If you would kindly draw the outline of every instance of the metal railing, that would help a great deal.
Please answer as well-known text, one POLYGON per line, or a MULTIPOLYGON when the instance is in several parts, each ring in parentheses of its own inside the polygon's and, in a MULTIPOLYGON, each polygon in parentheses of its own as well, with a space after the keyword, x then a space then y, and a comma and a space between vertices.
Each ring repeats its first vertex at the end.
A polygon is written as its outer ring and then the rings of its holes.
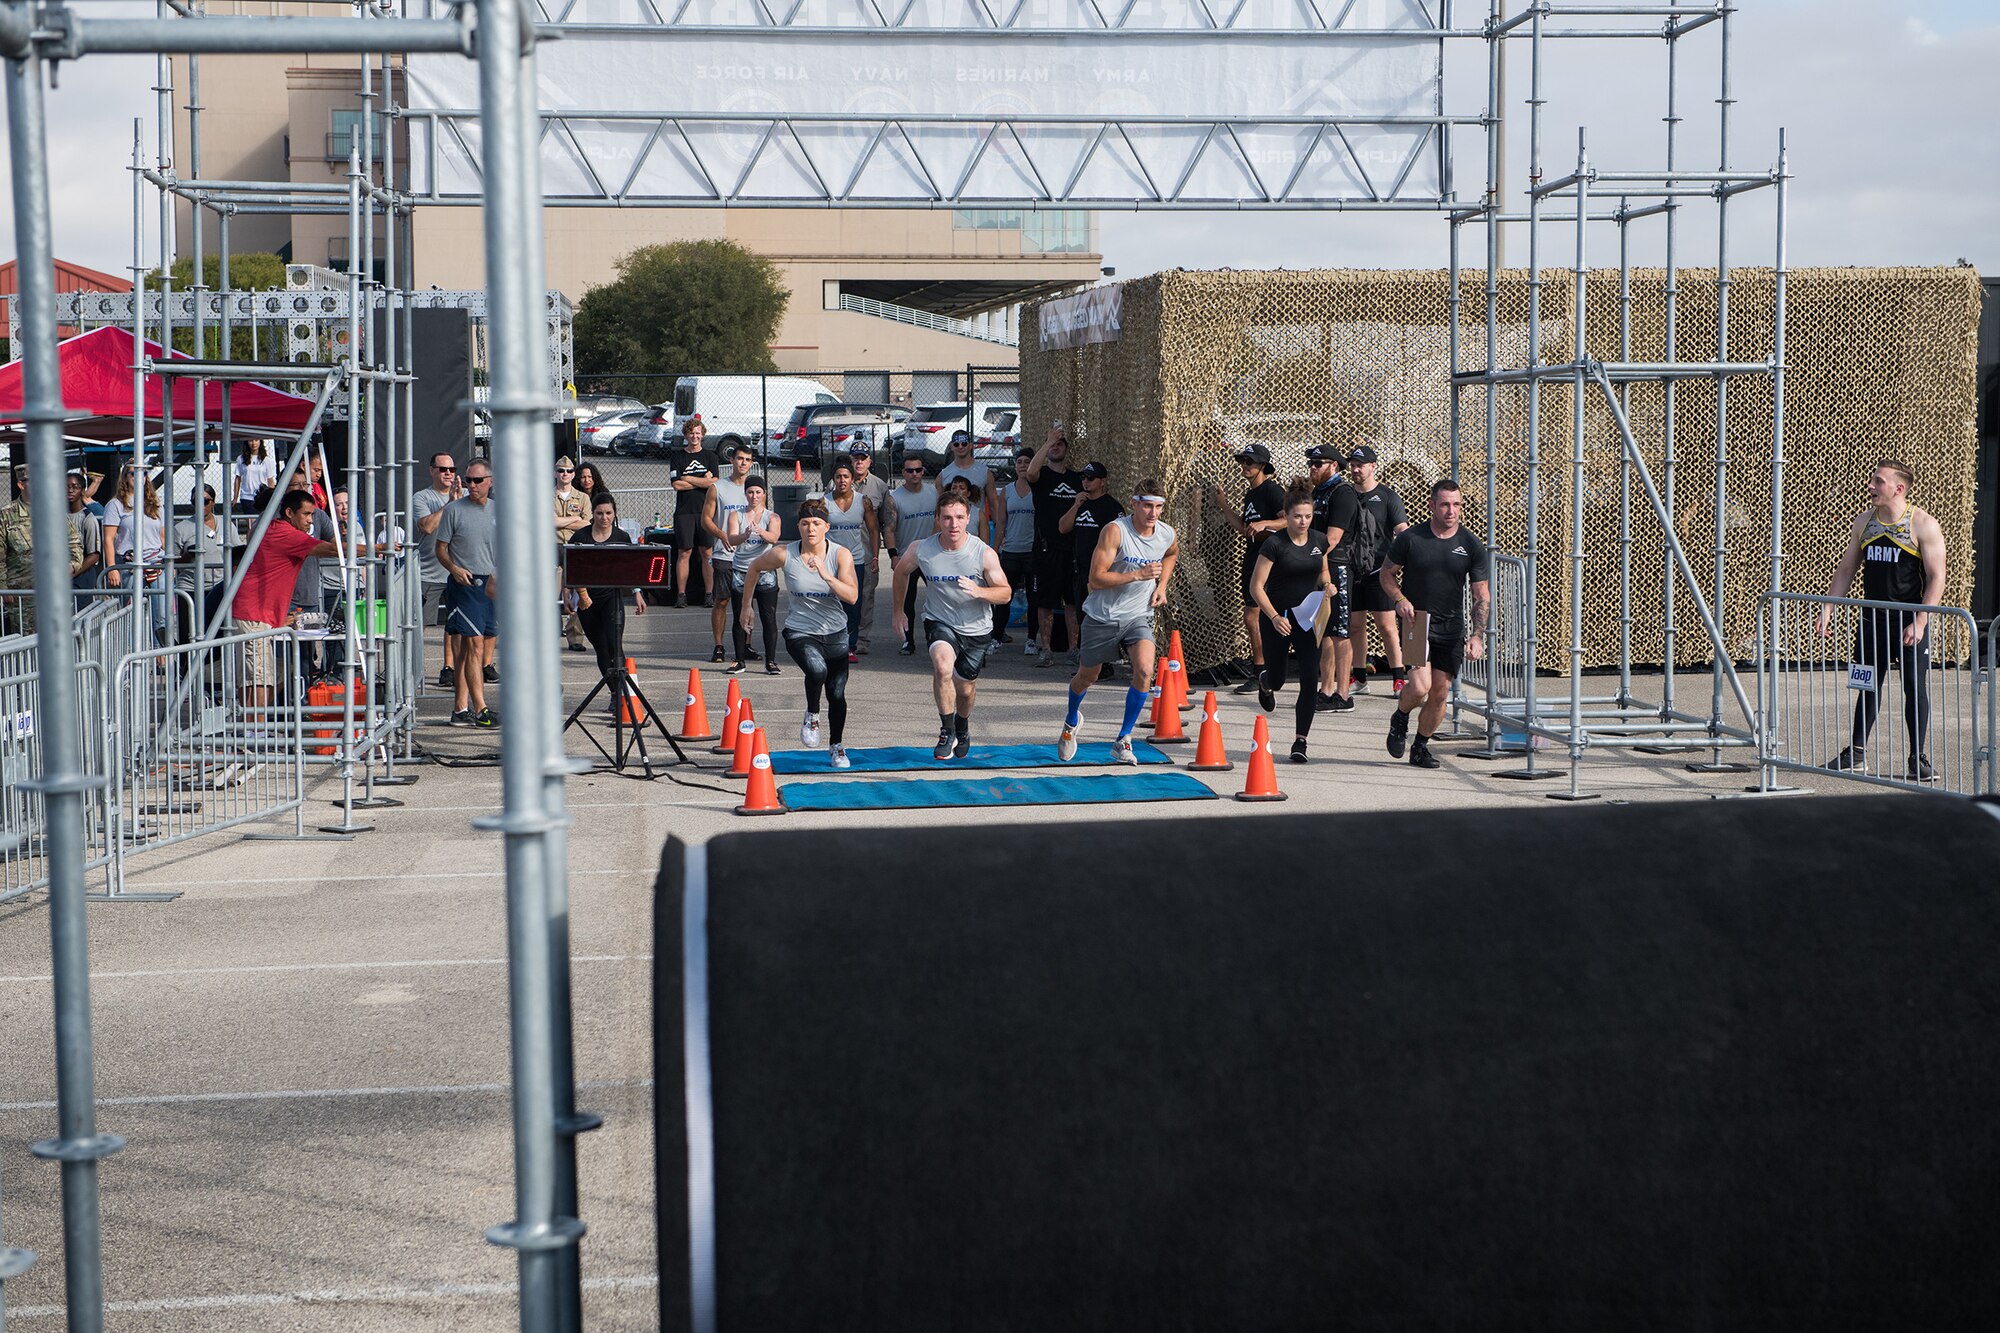
POLYGON ((1758 741, 1761 791, 1777 790, 1777 770, 1811 771, 1882 785, 1974 794, 1990 783, 1990 742, 1993 706, 1977 626, 1968 612, 1955 608, 1779 592, 1763 597, 1759 613, 1758 741), (1927 618, 1922 637, 1913 634, 1918 615, 1927 618))
MULTIPOLYGON (((40 672, 0 675, 0 904, 49 886, 49 875, 46 813, 43 795, 23 782, 43 771, 40 672)), ((77 666, 79 717, 89 772, 101 771, 104 763, 103 672, 95 662, 80 661, 77 666)), ((87 794, 84 813, 84 869, 87 874, 104 868, 111 859, 104 793, 99 787, 87 794)))
MULTIPOLYGON (((1527 661, 1528 613, 1526 602, 1526 563, 1520 557, 1492 551, 1489 578, 1490 607, 1482 657, 1464 661, 1459 679, 1469 705, 1478 704, 1475 713, 1486 707, 1488 686, 1492 684, 1494 706, 1502 711, 1510 705, 1518 712, 1524 703, 1531 664, 1527 661)), ((1468 624, 1472 623, 1473 604, 1469 588, 1463 605, 1468 624)))
POLYGON ((840 309, 1008 347, 1018 346, 1017 339, 997 334, 975 321, 958 319, 921 310, 844 293, 840 297, 840 309))

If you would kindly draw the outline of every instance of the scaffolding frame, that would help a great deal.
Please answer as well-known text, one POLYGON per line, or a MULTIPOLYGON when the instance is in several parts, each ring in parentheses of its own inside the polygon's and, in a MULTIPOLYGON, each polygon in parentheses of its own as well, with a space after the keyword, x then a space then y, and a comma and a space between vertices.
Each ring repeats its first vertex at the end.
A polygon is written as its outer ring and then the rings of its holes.
MULTIPOLYGON (((135 290, 127 304, 96 307, 170 346, 179 319, 203 348, 211 317, 225 349, 240 319, 258 329, 260 293, 233 292, 228 281, 229 219, 263 212, 346 214, 352 266, 317 328, 346 327, 346 356, 287 367, 317 385, 322 409, 338 393, 352 416, 348 478, 365 533, 378 516, 407 525, 416 482, 411 423, 411 216, 417 206, 484 203, 492 462, 515 478, 494 500, 510 538, 499 550, 502 617, 517 627, 544 623, 557 595, 554 541, 543 498, 545 423, 562 407, 550 385, 551 312, 544 284, 540 145, 549 121, 537 107, 536 40, 565 32, 573 1, 539 24, 534 0, 452 0, 444 18, 400 17, 389 0, 356 0, 348 18, 207 16, 199 0, 158 0, 155 19, 84 19, 59 0, 0 0, 20 278, 16 315, 31 473, 37 629, 44 646, 44 772, 28 786, 44 795, 52 849, 49 892, 58 1062, 58 1134, 35 1151, 61 1163, 69 1327, 96 1333, 104 1316, 96 1162, 122 1145, 96 1125, 81 827, 84 792, 103 779, 82 768, 66 528, 62 430, 53 253, 43 81, 51 64, 95 53, 155 53, 159 144, 149 168, 136 125, 132 161, 135 290), (397 189, 394 134, 386 135, 378 185, 372 134, 355 136, 344 186, 202 179, 200 171, 200 54, 359 54, 365 114, 398 124, 391 55, 427 52, 476 59, 479 70, 478 126, 483 200, 422 197, 397 189), (188 55, 189 174, 174 173, 170 53, 188 55), (140 252, 144 187, 159 192, 162 284, 149 294, 140 252), (174 198, 191 201, 192 291, 173 291, 174 198), (220 290, 204 285, 205 212, 216 217, 220 290), (376 221, 384 223, 384 279, 374 280, 376 221)), ((1497 539, 1492 483, 1502 456, 1495 388, 1525 383, 1530 401, 1528 607, 1540 541, 1539 387, 1563 379, 1573 387, 1572 486, 1580 485, 1585 391, 1609 402, 1623 437, 1624 646, 1618 696, 1602 701, 1581 694, 1580 580, 1571 581, 1571 695, 1560 719, 1540 705, 1531 668, 1521 700, 1459 693, 1457 710, 1563 741, 1569 752, 1572 797, 1587 748, 1630 743, 1635 719, 1662 744, 1720 751, 1755 738, 1722 722, 1726 691, 1750 711, 1721 640, 1723 525, 1718 523, 1712 602, 1672 529, 1674 384, 1694 376, 1718 382, 1716 479, 1727 479, 1727 381, 1767 374, 1775 387, 1771 585, 1781 575, 1778 522, 1783 460, 1783 158, 1770 174, 1729 169, 1728 31, 1736 3, 1628 5, 1493 1, 1483 24, 1454 26, 1451 0, 1412 0, 1443 40, 1485 41, 1489 84, 1484 115, 1434 117, 1442 197, 1304 201, 1268 186, 1236 207, 1445 213, 1451 226, 1451 464, 1462 460, 1462 391, 1485 387, 1488 539, 1497 539), (1666 219, 1671 311, 1678 210, 1700 197, 1716 205, 1722 337, 1716 363, 1605 363, 1584 356, 1585 285, 1578 281, 1571 357, 1542 360, 1540 236, 1556 199, 1573 206, 1576 275, 1582 276, 1588 224, 1616 223, 1629 355, 1629 225, 1651 216, 1666 219), (1582 142, 1573 174, 1542 181, 1543 45, 1565 38, 1663 38, 1670 68, 1666 167, 1650 175, 1593 172, 1582 142), (1657 704, 1637 701, 1631 679, 1630 521, 1635 477, 1664 526, 1676 571, 1700 607, 1716 648, 1709 710, 1697 715, 1676 707, 1671 612, 1664 692, 1657 704), (1737 192, 1777 189, 1778 344, 1769 364, 1727 361, 1728 202, 1737 192), (1692 172, 1676 161, 1675 56, 1678 40, 1713 24, 1723 39, 1721 144, 1715 171, 1692 172), (1504 53, 1509 40, 1529 43, 1531 148, 1527 213, 1508 213, 1502 198, 1504 53), (1529 227, 1531 316, 1528 365, 1496 364, 1501 234, 1510 224, 1529 227), (1485 363, 1463 369, 1461 232, 1475 223, 1485 228, 1485 363), (1622 385, 1651 380, 1666 386, 1668 462, 1657 484, 1638 455, 1622 385), (1482 200, 1468 208, 1453 193, 1452 131, 1484 129, 1487 164, 1482 200)), ((597 1122, 575 1108, 570 1001, 565 775, 557 636, 516 631, 499 644, 502 671, 522 701, 502 734, 502 812, 474 823, 505 837, 516 1215, 486 1234, 519 1255, 521 1327, 534 1330, 581 1327, 575 1138, 597 1122)), ((393 756, 392 727, 344 750, 341 836, 358 831, 352 812, 380 802, 371 763, 355 796, 357 750, 393 756)), ((342 552, 347 589, 365 563, 403 605, 397 631, 421 634, 407 610, 421 604, 414 561, 399 573, 342 552)), ((168 363, 133 366, 138 405, 148 371, 226 383, 250 372, 222 362, 168 363)), ((985 27, 924 27, 923 37, 976 39, 1024 22, 1023 4, 998 15, 980 0, 985 27)), ((823 207, 837 198, 748 200, 717 188, 714 197, 656 202, 698 206, 823 207)), ((352 732, 355 665, 378 636, 350 620, 345 733, 352 732)), ((1218 206, 1154 185, 1125 204, 1147 210, 1218 206)), ((1077 35, 1112 41, 1135 9, 1086 1, 1100 26, 1077 35)), ((695 1327, 713 1330, 713 1272, 696 1261, 695 1327)), ((797 4, 780 16, 762 4, 741 37, 796 27, 797 4)), ((1216 38, 1245 11, 1193 0, 1216 38)), ((842 206, 949 206, 951 190, 927 200, 874 203, 839 195, 842 206)), ((1331 20, 1310 4, 1317 31, 1339 28, 1356 6, 1349 0, 1331 20)), ((384 715, 404 723, 416 689, 409 681, 384 715)), ((868 0, 890 40, 914 6, 889 14, 868 0)), ((1578 505, 1566 549, 1576 567, 1583 562, 1578 505)), ((856 114, 846 123, 890 134, 882 117, 856 114)), ((1049 189, 1010 202, 1033 206, 1067 198, 1049 189)), ((134 431, 133 463, 147 462, 144 425, 134 431)), ((1 1249, 0 1280, 27 1262, 1 1249)), ((765 137, 790 132, 788 116, 772 116, 765 137)), ((171 469, 171 405, 160 435, 171 469)), ((1223 116, 1203 145, 1232 136, 1223 116)), ((1019 136, 1004 117, 983 132, 1019 136)), ((286 464, 303 465, 304 434, 286 464)), ((220 432, 231 428, 226 386, 220 432)), ((301 288, 328 290, 310 273, 301 288)))

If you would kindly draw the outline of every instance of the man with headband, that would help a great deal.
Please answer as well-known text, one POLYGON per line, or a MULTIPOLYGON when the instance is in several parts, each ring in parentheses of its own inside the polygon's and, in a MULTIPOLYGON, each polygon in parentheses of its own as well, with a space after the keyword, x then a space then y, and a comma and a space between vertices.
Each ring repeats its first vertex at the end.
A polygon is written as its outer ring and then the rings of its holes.
POLYGON ((1137 486, 1130 513, 1105 524, 1088 564, 1088 590, 1083 600, 1078 670, 1070 682, 1068 708, 1056 751, 1065 763, 1075 757, 1084 696, 1103 668, 1116 662, 1122 648, 1131 660, 1132 680, 1126 691, 1121 725, 1113 746, 1113 758, 1119 764, 1137 764, 1131 736, 1149 695, 1155 662, 1154 613, 1163 603, 1179 555, 1175 529, 1159 520, 1166 504, 1158 482, 1148 477, 1137 486))

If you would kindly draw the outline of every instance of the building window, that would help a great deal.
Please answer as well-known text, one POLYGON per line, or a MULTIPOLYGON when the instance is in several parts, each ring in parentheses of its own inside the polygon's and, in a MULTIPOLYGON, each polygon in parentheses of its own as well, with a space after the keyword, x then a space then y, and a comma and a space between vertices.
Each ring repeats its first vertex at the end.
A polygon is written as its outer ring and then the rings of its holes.
MULTIPOLYGON (((357 135, 363 133, 363 126, 367 121, 367 113, 356 110, 335 110, 331 112, 330 130, 327 140, 326 159, 330 161, 348 161, 357 135)), ((382 155, 381 120, 375 117, 368 131, 368 145, 363 152, 372 153, 373 160, 380 162, 382 155)))
POLYGON ((963 209, 953 212, 953 228, 964 230, 1016 230, 1020 232, 1022 252, 1052 254, 1086 253, 1090 251, 1090 214, 1081 210, 963 209))

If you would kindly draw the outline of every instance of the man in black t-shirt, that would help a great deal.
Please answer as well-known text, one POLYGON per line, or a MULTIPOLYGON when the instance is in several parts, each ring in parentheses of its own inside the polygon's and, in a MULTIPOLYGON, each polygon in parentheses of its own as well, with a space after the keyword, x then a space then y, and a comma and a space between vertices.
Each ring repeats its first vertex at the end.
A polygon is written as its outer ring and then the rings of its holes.
MULTIPOLYGON (((1082 489, 1059 521, 1059 530, 1072 542, 1071 583, 1065 595, 1065 611, 1073 625, 1088 590, 1088 579, 1091 559, 1104 528, 1126 511, 1122 503, 1107 493, 1109 471, 1102 462, 1093 461, 1084 465, 1078 474, 1082 489)), ((1068 656, 1068 664, 1073 674, 1079 668, 1079 640, 1072 638, 1068 656)))
POLYGON ((1029 604, 1034 614, 1040 656, 1036 667, 1053 667, 1055 660, 1049 650, 1052 643, 1053 617, 1059 610, 1065 615, 1070 649, 1078 647, 1078 609, 1067 600, 1074 578, 1073 541, 1060 524, 1081 491, 1081 477, 1068 466, 1070 444, 1057 422, 1021 473, 1034 492, 1036 533, 1033 570, 1029 585, 1029 604))
MULTIPOLYGON (((673 452, 670 458, 670 472, 675 498, 673 529, 676 552, 676 607, 686 607, 691 558, 695 550, 707 551, 713 542, 699 520, 716 479, 712 456, 704 447, 706 427, 697 416, 689 420, 683 428, 684 448, 673 452)), ((709 605, 713 604, 713 589, 709 589, 709 605)))
POLYGON ((1480 659, 1490 603, 1487 547, 1460 523, 1463 501, 1456 480, 1445 478, 1432 485, 1429 522, 1422 527, 1408 529, 1394 538, 1378 579, 1404 626, 1404 649, 1410 677, 1390 724, 1387 747, 1391 757, 1402 757, 1409 727, 1409 714, 1421 707, 1417 736, 1409 749, 1409 763, 1426 769, 1442 766, 1427 744, 1442 720, 1453 681, 1465 659, 1480 659), (1466 623, 1463 606, 1469 580, 1473 604, 1470 624, 1466 623))
POLYGON ((1354 610, 1361 620, 1352 641, 1358 677, 1367 659, 1367 627, 1371 617, 1383 641, 1394 693, 1400 694, 1407 682, 1400 635, 1395 624, 1394 608, 1377 576, 1394 537, 1410 527, 1403 504, 1395 489, 1377 482, 1378 453, 1368 442, 1358 443, 1348 456, 1347 470, 1357 502, 1355 542, 1351 554, 1354 588, 1354 610))
POLYGON ((1330 608, 1320 649, 1318 711, 1349 711, 1355 707, 1347 687, 1352 677, 1353 653, 1350 632, 1353 591, 1350 561, 1357 508, 1354 489, 1341 474, 1342 457, 1337 447, 1322 444, 1306 450, 1314 505, 1312 530, 1322 535, 1329 547, 1328 570, 1331 579, 1330 608))
POLYGON ((1246 444, 1235 453, 1247 490, 1239 508, 1232 512, 1221 487, 1212 485, 1207 493, 1212 504, 1224 514, 1225 520, 1243 536, 1245 543, 1241 561, 1240 589, 1246 634, 1251 644, 1253 670, 1250 678, 1237 686, 1234 692, 1243 695, 1257 689, 1257 675, 1265 663, 1259 623, 1259 611, 1248 589, 1258 550, 1266 536, 1283 529, 1284 491, 1274 478, 1275 469, 1269 449, 1261 444, 1246 444))

